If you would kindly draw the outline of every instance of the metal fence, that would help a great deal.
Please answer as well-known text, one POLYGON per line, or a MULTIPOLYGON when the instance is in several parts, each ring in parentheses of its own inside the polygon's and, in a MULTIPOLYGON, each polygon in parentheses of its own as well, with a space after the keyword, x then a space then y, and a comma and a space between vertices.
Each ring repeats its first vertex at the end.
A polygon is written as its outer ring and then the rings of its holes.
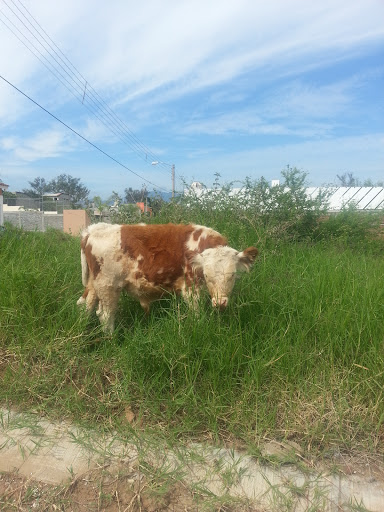
POLYGON ((17 206, 22 208, 28 211, 29 210, 41 211, 63 213, 63 209, 70 209, 72 208, 71 204, 67 201, 54 200, 50 199, 34 198, 18 198, 4 198, 4 204, 11 206, 17 206))

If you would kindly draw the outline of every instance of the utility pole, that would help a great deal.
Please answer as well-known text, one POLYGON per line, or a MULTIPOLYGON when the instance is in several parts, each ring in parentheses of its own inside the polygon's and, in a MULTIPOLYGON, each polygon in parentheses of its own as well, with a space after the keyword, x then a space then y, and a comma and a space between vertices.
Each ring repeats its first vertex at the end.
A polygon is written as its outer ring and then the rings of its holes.
POLYGON ((175 196, 175 164, 170 164, 165 162, 159 161, 154 161, 153 160, 152 165, 164 164, 170 166, 171 166, 172 178, 172 198, 176 197, 175 196))
POLYGON ((172 198, 174 198, 175 194, 175 164, 172 164, 172 198))

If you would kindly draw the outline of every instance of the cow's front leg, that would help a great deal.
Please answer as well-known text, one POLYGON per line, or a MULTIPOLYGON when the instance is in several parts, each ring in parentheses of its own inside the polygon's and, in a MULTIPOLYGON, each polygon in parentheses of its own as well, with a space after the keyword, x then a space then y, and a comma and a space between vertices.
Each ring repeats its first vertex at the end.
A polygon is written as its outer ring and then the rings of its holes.
POLYGON ((188 305, 190 307, 194 310, 197 311, 199 308, 199 303, 200 291, 198 287, 197 286, 194 286, 190 287, 186 287, 182 290, 182 294, 183 298, 188 305))
POLYGON ((140 298, 139 301, 141 306, 147 315, 149 314, 150 308, 150 303, 147 299, 143 298, 140 298))

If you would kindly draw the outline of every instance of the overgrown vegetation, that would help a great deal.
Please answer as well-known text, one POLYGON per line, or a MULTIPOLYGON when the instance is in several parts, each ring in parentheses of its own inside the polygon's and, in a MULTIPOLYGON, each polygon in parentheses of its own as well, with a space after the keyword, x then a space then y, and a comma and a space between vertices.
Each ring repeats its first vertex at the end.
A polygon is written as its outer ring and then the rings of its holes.
POLYGON ((32 407, 51 416, 65 417, 109 428, 126 430, 152 428, 168 435, 230 442, 256 451, 262 438, 295 439, 309 450, 320 450, 325 455, 337 449, 382 451, 384 408, 384 323, 384 290, 380 283, 384 271, 383 244, 378 227, 380 217, 350 210, 327 218, 324 198, 309 200, 301 193, 305 175, 294 169, 286 169, 282 186, 268 189, 264 180, 244 183, 241 194, 232 197, 229 188, 218 185, 202 199, 193 195, 166 204, 152 222, 194 222, 211 226, 227 236, 231 246, 241 249, 257 244, 262 253, 253 271, 238 282, 228 309, 221 313, 214 311, 206 301, 197 315, 174 296, 155 303, 148 318, 137 303, 125 295, 121 301, 118 317, 120 324, 112 337, 104 336, 95 318, 89 319, 76 308, 76 300, 82 292, 78 239, 53 231, 42 233, 23 232, 7 226, 0 234, 0 400, 12 406, 32 407))

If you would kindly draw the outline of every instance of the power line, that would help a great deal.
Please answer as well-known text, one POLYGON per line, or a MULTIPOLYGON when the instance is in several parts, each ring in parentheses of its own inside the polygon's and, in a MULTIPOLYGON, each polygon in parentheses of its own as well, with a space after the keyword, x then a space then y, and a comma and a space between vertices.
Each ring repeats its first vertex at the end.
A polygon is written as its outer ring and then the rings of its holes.
MULTIPOLYGON (((92 89, 86 80, 82 76, 48 35, 37 21, 33 17, 25 7, 20 0, 19 2, 23 8, 28 14, 39 28, 43 31, 57 49, 76 72, 80 76, 81 80, 77 77, 51 45, 47 39, 42 36, 40 32, 18 7, 13 0, 11 1, 15 6, 24 18, 38 35, 39 38, 27 27, 23 21, 7 3, 6 0, 2 0, 8 8, 16 17, 34 38, 38 42, 61 69, 75 84, 80 90, 76 92, 82 95, 82 101, 83 105, 85 96, 84 92, 87 85, 92 89), (56 58, 55 55, 63 62, 67 69, 64 68, 56 58), (47 43, 53 53, 50 51, 44 43, 47 43), (71 76, 68 71, 68 69, 71 73, 71 76)), ((151 153, 156 156, 147 148, 129 131, 128 127, 124 130, 129 132, 127 135, 124 131, 122 136, 129 136, 127 143, 132 146, 130 147, 135 151, 143 158, 143 150, 146 154, 151 153)), ((105 108, 100 107, 100 102, 93 99, 90 99, 91 103, 95 103, 96 107, 102 111, 105 115, 105 108)), ((48 59, 44 56, 41 53, 26 35, 22 34, 27 40, 40 54, 49 63, 48 59)), ((116 119, 122 123, 113 111, 110 109, 115 118, 111 121, 116 125, 116 119)), ((3 11, 3 15, 7 17, 7 18, 20 33, 21 32, 9 19, 3 11)), ((94 111, 92 111, 100 121, 106 124, 103 119, 96 115, 94 111)), ((50 68, 47 69, 51 72, 57 77, 56 73, 50 68)), ((59 72, 60 76, 63 77, 66 82, 69 83, 67 79, 59 72)), ((53 64, 54 69, 57 71, 57 67, 53 64)), ((113 130, 112 130, 115 135, 120 136, 113 130)), ((75 97, 78 99, 80 98, 75 93, 75 97)), ((74 85, 70 84, 74 90, 74 85)), ((52 66, 52 62, 48 64, 52 66)), ((110 119, 106 122, 110 123, 110 119)), ((29 50, 31 49, 26 45, 29 50)), ((95 97, 92 93, 91 96, 95 97)), ((61 83, 63 82, 59 79, 61 83)))
MULTIPOLYGON (((22 33, 3 11, 0 11, 13 26, 32 46, 41 56, 41 59, 12 29, 2 20, 1 20, 5 25, 34 56, 57 78, 77 100, 79 100, 79 97, 75 88, 60 71, 57 70, 55 66, 49 61, 35 45, 34 43, 30 41, 26 35, 22 33), (55 70, 59 73, 60 77, 56 74, 55 70)), ((94 109, 92 104, 90 105, 84 105, 97 119, 105 125, 121 140, 125 143, 127 142, 120 136, 125 134, 122 131, 116 132, 115 126, 106 123, 94 109)), ((39 40, 34 36, 38 43, 43 46, 39 40)), ((133 147, 133 148, 137 153, 137 148, 133 147)), ((138 156, 142 156, 140 152, 138 156)), ((81 88, 81 94, 83 91, 81 88)))
POLYGON ((0 11, 3 15, 21 35, 40 55, 46 61, 47 65, 42 60, 2 19, 3 23, 54 76, 75 96, 85 107, 118 137, 143 159, 148 163, 148 156, 153 160, 158 160, 161 167, 166 167, 157 155, 147 147, 133 134, 125 123, 118 117, 81 74, 55 43, 23 4, 21 0, 17 0, 26 13, 24 13, 16 4, 14 0, 9 0, 15 7, 28 24, 28 26, 12 8, 6 0, 3 0, 4 3, 13 14, 50 57, 54 62, 49 61, 47 57, 41 52, 26 34, 22 32, 4 12, 0 11), (33 29, 34 34, 29 26, 33 29), (42 31, 46 37, 41 32, 42 31))
POLYGON ((90 141, 71 127, 49 111, 17 87, 1 75, 0 74, 0 78, 25 97, 45 112, 53 118, 93 147, 116 163, 124 168, 141 179, 157 188, 168 192, 168 190, 153 183, 129 168, 125 165, 107 153, 99 147, 90 141))

